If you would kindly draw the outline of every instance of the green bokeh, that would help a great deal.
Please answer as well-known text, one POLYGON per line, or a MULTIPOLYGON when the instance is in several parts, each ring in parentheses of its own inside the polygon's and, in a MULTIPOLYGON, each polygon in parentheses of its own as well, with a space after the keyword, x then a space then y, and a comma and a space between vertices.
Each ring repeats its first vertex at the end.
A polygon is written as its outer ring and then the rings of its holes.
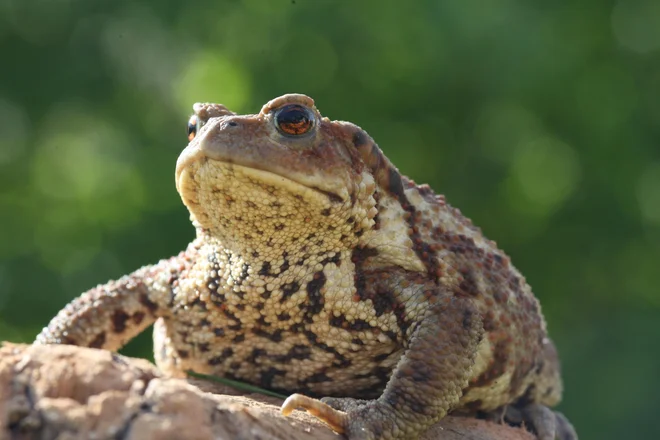
MULTIPOLYGON (((194 234, 174 187, 174 162, 186 143, 185 124, 194 101, 220 101, 239 112, 256 112, 267 100, 287 92, 309 93, 325 116, 356 122, 368 131, 403 173, 442 192, 511 255, 540 298, 563 360, 566 389, 562 409, 576 425, 583 439, 660 438, 657 409, 660 378, 660 7, 656 0, 534 2, 523 0, 438 0, 434 1, 330 0, 161 1, 1 0, 0 13, 0 340, 30 341, 61 307, 85 289, 180 251, 194 234)), ((149 335, 142 335, 125 352, 148 357, 149 335)))

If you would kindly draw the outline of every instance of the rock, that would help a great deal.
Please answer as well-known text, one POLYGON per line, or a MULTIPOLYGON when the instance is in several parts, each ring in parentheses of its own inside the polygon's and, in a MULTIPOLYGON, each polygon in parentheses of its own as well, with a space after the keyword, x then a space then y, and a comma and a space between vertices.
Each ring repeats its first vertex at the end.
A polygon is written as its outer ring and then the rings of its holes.
MULTIPOLYGON (((237 390, 204 381, 164 377, 155 366, 144 360, 125 357, 107 351, 63 345, 18 345, 6 343, 0 348, 0 439, 52 439, 63 440, 86 439, 123 439, 127 440, 174 439, 204 440, 209 439, 259 439, 268 440, 301 439, 338 440, 344 438, 305 412, 297 411, 290 417, 283 417, 278 410, 282 400, 257 394, 237 395, 237 390)), ((471 418, 447 417, 425 433, 423 439, 464 440, 534 440, 533 436, 523 430, 471 418)))

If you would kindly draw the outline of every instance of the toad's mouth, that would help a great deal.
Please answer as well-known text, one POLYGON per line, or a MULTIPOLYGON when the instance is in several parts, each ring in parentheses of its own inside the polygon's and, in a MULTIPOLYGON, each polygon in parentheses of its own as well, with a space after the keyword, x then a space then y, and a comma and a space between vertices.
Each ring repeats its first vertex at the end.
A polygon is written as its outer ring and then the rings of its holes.
POLYGON ((224 193, 227 198, 232 194, 240 195, 244 193, 255 192, 249 187, 258 187, 262 189, 264 194, 279 194, 281 198, 287 193, 300 202, 305 202, 316 205, 341 205, 346 201, 343 197, 335 193, 315 187, 275 172, 258 167, 242 165, 234 162, 217 160, 205 157, 182 168, 177 167, 176 176, 176 188, 184 199, 190 199, 194 204, 199 203, 196 196, 203 192, 224 193))
POLYGON ((311 173, 307 175, 294 172, 288 172, 275 164, 262 161, 252 160, 248 157, 230 157, 232 155, 210 154, 193 141, 181 154, 177 161, 175 176, 177 190, 185 200, 184 192, 189 194, 190 186, 185 183, 194 183, 199 191, 202 185, 221 187, 227 186, 234 175, 238 174, 248 179, 249 183, 277 188, 298 196, 303 196, 310 203, 335 206, 342 205, 351 198, 345 185, 336 186, 330 190, 321 187, 319 179, 311 173), (311 193, 317 194, 314 198, 311 193))

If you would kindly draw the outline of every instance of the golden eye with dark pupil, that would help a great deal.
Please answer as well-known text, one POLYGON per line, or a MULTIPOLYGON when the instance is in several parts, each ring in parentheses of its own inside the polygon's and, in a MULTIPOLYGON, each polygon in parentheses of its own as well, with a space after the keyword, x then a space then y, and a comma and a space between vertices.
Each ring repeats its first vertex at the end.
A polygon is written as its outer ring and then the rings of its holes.
POLYGON ((291 136, 297 136, 302 135, 310 131, 314 125, 314 117, 310 110, 302 106, 293 104, 285 106, 278 110, 275 116, 275 120, 276 126, 281 133, 291 136))
POLYGON ((188 134, 188 141, 192 141, 196 135, 197 131, 198 119, 196 115, 192 115, 189 119, 187 128, 188 134))

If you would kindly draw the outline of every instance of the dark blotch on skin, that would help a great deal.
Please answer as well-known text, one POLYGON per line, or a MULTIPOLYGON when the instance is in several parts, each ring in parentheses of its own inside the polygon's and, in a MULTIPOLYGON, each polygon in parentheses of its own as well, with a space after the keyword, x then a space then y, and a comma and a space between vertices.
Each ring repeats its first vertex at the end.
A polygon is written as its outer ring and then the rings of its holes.
POLYGON ((517 407, 521 408, 533 403, 533 396, 536 391, 536 384, 530 384, 525 391, 521 396, 513 405, 517 407))
POLYGON ((535 368, 535 372, 536 374, 540 374, 542 371, 545 365, 545 363, 543 360, 539 360, 538 362, 537 360, 537 364, 535 368))
POLYGON ((476 400, 465 403, 465 407, 470 410, 472 411, 476 411, 480 409, 483 405, 483 402, 480 398, 476 400))
POLYGON ((229 310, 225 308, 221 310, 225 316, 230 319, 237 322, 240 329, 240 321, 234 313, 233 313, 229 310))
POLYGON ((132 319, 134 323, 139 325, 143 320, 145 316, 146 315, 142 312, 137 312, 133 314, 132 319))
POLYGON ((247 363, 254 364, 258 358, 267 354, 267 352, 263 349, 258 348, 254 348, 251 353, 246 359, 247 363))
POLYGON ((471 296, 478 296, 480 292, 473 272, 471 269, 467 269, 462 272, 463 281, 460 283, 459 287, 462 293, 471 296))
POLYGON ((375 362, 380 362, 388 358, 392 354, 390 353, 384 353, 377 355, 373 358, 375 362))
POLYGON ((123 332, 126 328, 126 323, 129 318, 128 314, 122 310, 116 310, 112 315, 111 319, 114 332, 119 333, 123 332))
POLYGON ((103 333, 100 333, 90 342, 89 347, 94 348, 100 348, 104 345, 106 340, 106 336, 105 332, 101 332, 103 333))
POLYGON ((311 354, 311 347, 304 345, 296 344, 289 350, 288 354, 289 358, 302 360, 310 358, 311 354))
POLYGON ((342 355, 336 352, 335 353, 335 358, 336 358, 333 362, 333 366, 340 368, 345 368, 349 367, 352 363, 352 361, 348 359, 347 359, 342 355))
POLYGON ((335 348, 329 346, 323 342, 319 342, 316 334, 311 331, 303 330, 303 333, 310 343, 315 346, 329 353, 332 353, 336 358, 342 362, 347 360, 340 354, 339 354, 335 348))
POLYGON ((513 395, 517 395, 518 391, 521 387, 525 380, 529 375, 535 367, 533 363, 529 362, 520 362, 516 367, 512 375, 509 387, 510 391, 513 395))
POLYGON ((143 305, 152 313, 153 313, 158 309, 158 305, 149 299, 148 295, 145 293, 141 293, 138 298, 139 302, 143 305))
POLYGON ((295 293, 299 291, 300 286, 298 282, 294 281, 294 282, 283 285, 281 289, 282 289, 282 296, 280 300, 280 302, 284 302, 285 301, 291 296, 295 293))
POLYGON ((397 170, 389 166, 388 171, 388 184, 389 182, 388 190, 392 195, 396 196, 400 203, 404 204, 404 200, 406 205, 408 203, 407 197, 405 195, 402 181, 401 176, 397 170))
POLYGON ((327 382, 332 381, 332 379, 322 372, 317 373, 313 374, 305 379, 304 382, 313 383, 327 382))
POLYGON ((544 393, 543 392, 543 397, 547 397, 549 396, 554 392, 554 388, 552 387, 548 387, 544 393))
POLYGON ((396 301, 393 293, 389 291, 384 291, 380 292, 377 292, 374 298, 372 298, 373 305, 376 316, 379 317, 387 312, 391 312, 396 301))
POLYGON ((271 367, 267 370, 262 372, 260 379, 260 385, 265 388, 268 389, 272 388, 272 384, 274 377, 280 375, 285 375, 286 371, 271 367))
POLYGON ((467 329, 471 328, 472 324, 473 315, 471 310, 467 309, 464 312, 464 314, 462 324, 465 329, 467 329))
POLYGON ((217 365, 221 363, 226 359, 232 356, 233 354, 233 349, 231 348, 225 348, 220 355, 209 359, 208 364, 211 365, 217 365))
POLYGON ((372 372, 373 376, 377 377, 378 378, 380 382, 384 384, 388 382, 393 371, 389 368, 379 366, 375 368, 374 368, 372 372))
POLYGON ((292 359, 300 360, 311 359, 311 347, 306 345, 296 344, 291 348, 287 354, 283 355, 276 355, 272 357, 276 362, 284 364, 289 363, 292 359))
POLYGON ((503 289, 499 286, 495 286, 496 290, 493 294, 493 298, 496 302, 500 304, 504 304, 508 301, 509 295, 507 291, 503 289))
POLYGON ((258 275, 265 276, 277 276, 271 272, 271 263, 267 261, 265 261, 262 265, 261 269, 259 270, 258 275))
POLYGON ((311 344, 316 345, 317 343, 317 335, 311 331, 307 330, 303 330, 303 333, 308 340, 311 344))
POLYGON ((325 274, 321 271, 314 274, 314 278, 308 283, 306 288, 308 295, 309 300, 309 304, 307 309, 312 315, 320 313, 323 309, 324 301, 322 296, 321 291, 326 282, 326 278, 325 274))
POLYGON ((68 336, 63 336, 58 342, 58 343, 66 345, 78 345, 75 339, 72 338, 68 336))
POLYGON ((341 263, 340 253, 337 253, 333 256, 324 258, 321 262, 322 265, 325 266, 330 263, 333 263, 340 267, 341 263))
POLYGON ((336 316, 332 315, 329 320, 329 324, 334 327, 342 328, 347 325, 348 320, 347 322, 345 315, 336 316))
POLYGON ((366 321, 361 319, 355 319, 353 322, 349 323, 349 329, 358 331, 363 330, 371 330, 372 326, 366 321))
POLYGON ((405 335, 411 324, 411 323, 407 318, 405 305, 401 303, 397 303, 397 306, 394 312, 397 322, 397 324, 400 330, 402 335, 405 335))
POLYGON ((392 341, 396 341, 395 342, 399 340, 397 333, 391 330, 387 330, 384 332, 392 341))
POLYGON ((504 374, 509 357, 509 350, 506 342, 499 341, 501 342, 496 343, 493 354, 494 358, 490 368, 480 375, 471 385, 478 387, 488 386, 497 378, 504 374))
POLYGON ((352 141, 354 146, 358 149, 364 145, 368 142, 368 139, 365 133, 361 130, 357 130, 353 135, 352 141))
MULTIPOLYGON (((220 293, 219 293, 215 290, 210 290, 210 298, 212 303, 217 306, 221 306, 225 303, 226 299, 224 294, 220 293)), ((217 284, 216 287, 217 289, 217 284)))
POLYGON ((353 263, 357 266, 362 265, 367 258, 379 255, 377 250, 373 248, 365 247, 356 247, 352 253, 351 259, 353 263))
POLYGON ((340 204, 344 201, 341 197, 334 193, 327 191, 322 190, 318 188, 314 188, 321 193, 322 193, 327 196, 330 202, 336 204, 340 204))
POLYGON ((491 312, 484 314, 482 318, 483 322, 483 329, 488 332, 490 332, 496 329, 497 327, 495 321, 494 316, 492 312, 491 312))
POLYGON ((258 328, 254 328, 252 331, 255 335, 266 338, 274 342, 281 342, 282 340, 283 329, 278 329, 272 333, 266 332, 265 330, 258 328))

